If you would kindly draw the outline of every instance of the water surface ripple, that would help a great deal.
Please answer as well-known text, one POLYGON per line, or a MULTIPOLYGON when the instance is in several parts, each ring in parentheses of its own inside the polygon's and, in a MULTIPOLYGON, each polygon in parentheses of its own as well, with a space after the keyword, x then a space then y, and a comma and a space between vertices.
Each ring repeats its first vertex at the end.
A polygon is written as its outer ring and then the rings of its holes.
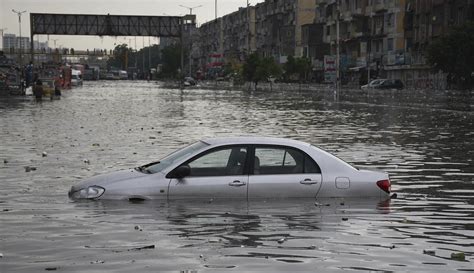
POLYGON ((465 107, 455 107, 462 99, 444 100, 445 94, 437 94, 435 102, 414 101, 408 92, 363 94, 359 91, 345 93, 339 102, 333 102, 330 90, 306 92, 164 89, 154 82, 99 82, 85 82, 84 87, 65 92, 61 100, 36 104, 29 98, 0 97, 0 272, 40 272, 46 270, 61 272, 162 272, 253 272, 257 271, 288 272, 304 271, 325 272, 435 272, 474 271, 474 206, 473 193, 474 114, 465 107), (315 206, 313 200, 289 200, 244 202, 206 201, 145 202, 141 203, 115 202, 72 202, 66 197, 70 186, 79 180, 97 174, 132 167, 158 159, 179 147, 205 136, 261 135, 292 138, 312 143, 361 168, 380 169, 389 172, 399 198, 382 204, 375 200, 339 199, 317 200, 322 206, 315 206), (457 259, 463 253, 465 261, 457 259))

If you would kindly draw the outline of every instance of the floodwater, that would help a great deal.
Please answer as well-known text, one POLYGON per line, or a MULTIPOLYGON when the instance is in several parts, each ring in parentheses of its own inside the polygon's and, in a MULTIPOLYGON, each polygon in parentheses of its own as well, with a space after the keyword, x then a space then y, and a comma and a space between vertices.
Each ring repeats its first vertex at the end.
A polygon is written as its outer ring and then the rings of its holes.
POLYGON ((0 97, 0 272, 163 272, 298 272, 439 272, 474 271, 474 116, 471 101, 445 93, 381 92, 345 91, 335 103, 329 89, 318 92, 276 91, 244 91, 185 89, 163 89, 155 82, 86 82, 83 87, 63 92, 63 99, 36 104, 30 98, 0 97), (204 201, 200 202, 73 202, 66 197, 70 186, 79 180, 96 174, 132 167, 158 159, 177 148, 206 136, 232 136, 236 135, 261 135, 292 138, 312 143, 361 168, 376 168, 389 172, 398 198, 383 203, 373 200, 317 200, 325 206, 315 206, 314 200, 290 200, 247 202, 204 201))

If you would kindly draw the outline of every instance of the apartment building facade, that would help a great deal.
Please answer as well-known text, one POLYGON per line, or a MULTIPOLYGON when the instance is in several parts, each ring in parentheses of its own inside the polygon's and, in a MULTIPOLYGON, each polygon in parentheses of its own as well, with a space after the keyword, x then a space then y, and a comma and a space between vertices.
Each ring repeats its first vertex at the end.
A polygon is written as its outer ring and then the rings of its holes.
POLYGON ((407 83, 408 87, 424 88, 432 86, 421 86, 420 82, 431 82, 427 78, 438 77, 437 82, 446 75, 434 76, 426 62, 425 51, 431 40, 447 33, 451 27, 462 24, 469 20, 474 20, 474 0, 267 0, 252 7, 242 8, 238 11, 202 25, 200 29, 201 53, 222 53, 224 63, 229 58, 243 59, 250 52, 258 52, 261 56, 273 57, 282 64, 288 56, 311 58, 316 78, 323 78, 319 75, 324 68, 324 56, 336 56, 339 51, 341 76, 343 81, 359 84, 365 83, 371 78, 380 77, 397 78, 407 83))
POLYGON ((256 49, 262 56, 272 56, 283 64, 286 60, 289 55, 299 57, 303 56, 304 46, 302 36, 302 26, 314 21, 315 14, 314 11, 316 0, 269 0, 255 5, 256 20, 255 24, 256 30, 256 49))

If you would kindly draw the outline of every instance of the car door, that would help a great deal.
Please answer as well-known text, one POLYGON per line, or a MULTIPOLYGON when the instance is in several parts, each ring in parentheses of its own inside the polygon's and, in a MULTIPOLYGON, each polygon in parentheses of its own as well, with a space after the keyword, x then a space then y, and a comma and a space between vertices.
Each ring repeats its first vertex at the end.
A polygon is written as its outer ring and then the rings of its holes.
POLYGON ((248 199, 263 198, 315 198, 322 184, 322 176, 319 166, 304 152, 291 147, 279 146, 256 146, 254 151, 253 166, 249 179, 248 199))
POLYGON ((190 174, 182 178, 171 178, 168 190, 168 199, 217 199, 221 198, 232 199, 247 199, 248 178, 247 155, 247 147, 243 146, 227 146, 207 151, 182 164, 190 167, 190 174))

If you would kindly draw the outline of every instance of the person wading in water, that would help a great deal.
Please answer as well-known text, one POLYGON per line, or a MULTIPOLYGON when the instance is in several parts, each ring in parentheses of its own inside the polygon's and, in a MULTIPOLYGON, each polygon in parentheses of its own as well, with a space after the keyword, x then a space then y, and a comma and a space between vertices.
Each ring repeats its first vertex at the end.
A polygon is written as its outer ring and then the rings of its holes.
POLYGON ((43 87, 42 82, 39 78, 35 83, 33 90, 33 93, 35 97, 36 102, 40 102, 42 101, 43 91, 43 87))

